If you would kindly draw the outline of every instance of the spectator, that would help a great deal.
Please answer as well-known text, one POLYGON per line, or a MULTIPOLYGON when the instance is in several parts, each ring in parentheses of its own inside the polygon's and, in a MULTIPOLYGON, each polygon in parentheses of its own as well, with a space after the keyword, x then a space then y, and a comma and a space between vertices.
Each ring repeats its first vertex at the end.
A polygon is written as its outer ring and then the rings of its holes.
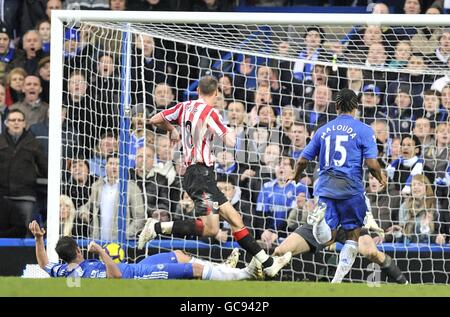
POLYGON ((231 76, 227 74, 220 74, 222 75, 218 78, 219 86, 219 90, 223 95, 227 104, 229 104, 235 100, 234 93, 234 85, 233 87, 231 76))
POLYGON ((4 23, 0 21, 0 82, 3 83, 5 78, 10 71, 21 64, 25 57, 25 55, 23 51, 16 49, 12 43, 10 39, 10 31, 4 23))
POLYGON ((6 92, 5 88, 1 83, 0 86, 0 135, 6 128, 4 124, 6 118, 7 112, 7 105, 5 104, 6 96, 6 92))
MULTIPOLYGON (((312 99, 313 94, 315 86, 324 85, 331 87, 328 84, 331 79, 329 81, 330 68, 322 65, 316 64, 313 68, 311 79, 304 81, 303 92, 303 100, 306 102, 312 99)), ((304 105, 301 101, 299 105, 304 105)))
POLYGON ((48 104, 49 103, 49 99, 50 87, 49 88, 50 80, 50 57, 46 56, 39 61, 38 66, 38 72, 41 83, 42 89, 41 97, 42 101, 48 104))
POLYGON ((441 94, 435 90, 430 89, 424 91, 423 96, 424 94, 423 103, 423 113, 420 114, 419 117, 423 117, 428 119, 433 122, 439 123, 440 122, 446 121, 448 114, 446 110, 442 108, 440 102, 441 98, 441 94))
POLYGON ((51 34, 50 30, 51 26, 49 20, 45 19, 38 22, 36 26, 36 30, 37 30, 42 40, 42 49, 45 54, 50 54, 50 38, 51 34))
POLYGON ((364 64, 367 57, 370 46, 376 43, 383 44, 383 35, 382 31, 380 27, 375 25, 369 25, 365 28, 362 28, 355 33, 349 36, 348 42, 344 56, 348 56, 348 59, 354 63, 364 64))
POLYGON ((262 125, 261 124, 265 126, 270 130, 276 129, 277 121, 277 117, 274 110, 272 106, 266 105, 262 105, 258 110, 258 121, 260 125, 262 125))
POLYGON ((44 57, 48 55, 43 52, 42 47, 42 40, 39 34, 36 30, 28 30, 24 35, 22 39, 23 41, 23 48, 25 52, 25 59, 20 62, 19 66, 23 68, 28 74, 38 74, 38 64, 40 60, 44 57))
POLYGON ((128 146, 128 167, 134 168, 136 164, 136 154, 138 149, 145 146, 146 141, 146 134, 148 133, 152 134, 153 132, 146 130, 146 119, 150 118, 150 113, 148 112, 143 104, 140 104, 132 106, 131 111, 131 131, 130 142, 128 146))
POLYGON ((115 135, 111 132, 107 132, 101 136, 95 149, 94 154, 88 161, 90 169, 90 174, 98 177, 102 177, 102 178, 106 177, 106 169, 105 171, 106 161, 107 157, 117 152, 119 148, 117 139, 115 135))
POLYGON ((24 101, 13 104, 10 109, 18 109, 25 114, 26 118, 27 125, 27 129, 32 125, 36 123, 43 122, 47 115, 48 108, 48 104, 40 100, 40 95, 42 92, 42 88, 41 83, 39 77, 33 75, 29 75, 25 77, 23 87, 24 97, 24 101))
POLYGON ((234 147, 236 160, 240 164, 250 163, 248 164, 252 165, 259 163, 259 157, 257 154, 257 150, 253 147, 253 143, 249 134, 249 129, 246 123, 246 116, 245 107, 242 102, 232 102, 228 105, 227 110, 228 123, 236 132, 237 138, 235 148, 234 147))
POLYGON ((427 63, 429 68, 440 69, 448 67, 448 60, 450 56, 450 29, 443 29, 442 34, 439 38, 439 44, 435 51, 431 54, 427 55, 427 63))
POLYGON ((409 59, 411 55, 412 51, 411 45, 409 41, 399 41, 395 47, 395 51, 394 58, 388 63, 388 67, 396 69, 397 68, 403 68, 407 66, 409 59))
MULTIPOLYGON (((6 125, 7 129, 0 135, 0 194, 10 201, 15 212, 19 213, 21 220, 21 225, 26 228, 31 221, 34 206, 36 202, 36 181, 38 177, 47 177, 47 159, 43 153, 40 144, 30 132, 26 130, 27 124, 25 114, 17 109, 11 109, 8 113, 6 120, 6 125)), ((31 236, 28 232, 27 236, 31 236)))
POLYGON ((419 139, 414 135, 409 135, 405 134, 402 138, 401 143, 401 156, 397 159, 390 163, 386 169, 387 175, 391 181, 394 181, 395 189, 401 191, 402 195, 411 195, 411 181, 414 176, 421 174, 424 172, 428 173, 431 172, 424 164, 424 160, 419 158, 421 154, 421 147, 419 139))
POLYGON ((87 1, 73 0, 64 0, 64 9, 69 10, 106 10, 110 7, 109 6, 108 0, 91 0, 87 1))
POLYGON ((393 105, 388 106, 388 117, 390 118, 390 122, 393 126, 393 131, 395 131, 395 134, 398 135, 405 133, 411 133, 412 131, 413 121, 414 117, 411 105, 412 99, 409 90, 406 86, 400 86, 393 105))
POLYGON ((259 86, 255 91, 254 98, 253 102, 247 103, 248 107, 247 108, 247 112, 249 112, 248 119, 248 126, 252 127, 259 123, 258 115, 259 109, 262 105, 267 105, 271 106, 273 101, 271 92, 270 87, 266 86, 259 86))
POLYGON ((242 182, 244 176, 249 179, 249 193, 248 197, 252 203, 256 203, 258 195, 263 183, 268 182, 275 178, 275 170, 279 163, 279 159, 281 154, 280 147, 278 143, 269 143, 265 149, 264 153, 261 157, 261 159, 258 165, 254 166, 255 173, 252 175, 245 175, 245 173, 240 177, 242 182))
POLYGON ((112 54, 103 51, 99 51, 95 70, 90 79, 89 92, 88 94, 96 101, 91 101, 90 109, 94 109, 95 113, 93 116, 95 129, 96 129, 95 135, 100 135, 108 131, 112 131, 117 135, 120 123, 119 113, 120 105, 120 85, 119 81, 115 75, 116 67, 112 54))
POLYGON ((443 87, 441 94, 441 105, 443 106, 443 110, 445 111, 447 119, 448 119, 450 110, 450 84, 447 85, 443 87))
POLYGON ((313 98, 313 102, 306 105, 305 110, 302 115, 303 118, 307 126, 308 133, 311 133, 313 129, 327 122, 332 120, 336 115, 336 111, 334 106, 331 102, 332 98, 332 93, 330 88, 324 85, 316 87, 314 91, 313 98))
POLYGON ((418 137, 422 147, 421 149, 421 153, 426 153, 429 147, 433 145, 435 143, 433 129, 434 131, 434 122, 430 122, 430 120, 426 118, 418 118, 414 123, 413 134, 418 137))
POLYGON ((354 91, 356 95, 359 95, 362 91, 364 86, 362 69, 349 67, 346 71, 346 85, 343 87, 350 89, 354 91))
MULTIPOLYGON (((237 186, 233 179, 222 175, 217 177, 217 186, 234 208, 239 211, 243 219, 244 225, 254 231, 255 225, 254 217, 252 213, 251 204, 241 198, 241 190, 239 186, 237 186)), ((223 243, 230 239, 232 236, 231 232, 231 228, 225 220, 220 223, 220 229, 218 233, 215 237, 215 239, 223 243)), ((255 236, 255 232, 252 232, 253 236, 255 236)))
POLYGON ((152 147, 141 147, 137 149, 136 156, 136 167, 130 171, 130 179, 134 181, 142 192, 142 196, 146 207, 147 216, 151 217, 150 211, 156 209, 170 209, 169 188, 167 178, 160 174, 155 172, 154 168, 154 160, 155 154, 152 147))
MULTIPOLYGON (((417 33, 412 36, 411 40, 411 44, 413 53, 423 54, 424 55, 429 55, 435 52, 439 42, 439 39, 442 34, 442 29, 439 27, 427 26, 417 27, 417 33)), ((431 7, 427 9, 426 14, 442 14, 439 10, 431 7)))
POLYGON ((322 47, 323 35, 324 34, 322 29, 315 26, 311 26, 306 29, 305 39, 305 43, 306 47, 300 52, 298 56, 299 60, 295 62, 293 69, 294 80, 300 83, 307 81, 312 81, 313 64, 308 63, 304 61, 315 62, 323 58, 324 51, 322 47))
POLYGON ((109 6, 110 10, 115 11, 123 11, 127 10, 127 0, 109 0, 109 6))
POLYGON ((389 163, 391 163, 400 158, 401 154, 401 138, 399 137, 395 137, 392 139, 391 154, 389 157, 389 163))
MULTIPOLYGON (((369 201, 367 202, 369 203, 368 210, 371 210, 373 216, 376 221, 379 225, 381 229, 385 231, 389 228, 393 226, 398 219, 398 215, 400 204, 400 196, 398 191, 391 186, 385 187, 380 186, 379 182, 369 173, 367 191, 366 195, 369 201)), ((384 171, 381 173, 385 173, 384 171)))
POLYGON ((132 48, 131 73, 131 92, 137 92, 132 94, 132 104, 143 103, 149 103, 152 99, 152 93, 156 84, 168 82, 167 80, 168 68, 164 51, 158 47, 156 47, 154 38, 148 35, 136 35, 134 39, 134 44, 132 48), (145 96, 142 92, 145 92, 145 96))
POLYGON ((48 19, 51 21, 51 11, 54 10, 59 10, 63 9, 61 0, 48 0, 46 5, 46 9, 45 13, 46 13, 48 19))
POLYGON ((309 134, 307 130, 306 125, 305 123, 295 122, 294 122, 289 136, 291 140, 292 144, 290 155, 293 159, 297 161, 306 145, 309 134))
POLYGON ((194 11, 209 12, 221 12, 230 11, 232 7, 232 5, 230 1, 222 0, 195 0, 192 6, 192 10, 194 11))
POLYGON ((280 126, 279 130, 280 138, 280 144, 282 148, 282 156, 288 156, 292 144, 290 136, 291 131, 295 121, 296 121, 296 113, 293 106, 284 106, 281 111, 280 126))
POLYGON ((424 74, 425 68, 422 56, 413 56, 410 57, 407 67, 406 68, 407 72, 398 73, 398 80, 393 79, 389 84, 387 90, 387 104, 390 105, 394 102, 399 90, 407 91, 411 98, 411 105, 414 117, 421 116, 422 110, 423 99, 422 95, 425 90, 429 89, 430 85, 430 80, 429 76, 424 74))
POLYGON ((435 139, 434 144, 428 147, 424 153, 425 162, 425 166, 430 170, 434 172, 435 176, 436 194, 440 197, 447 197, 448 191, 448 186, 450 186, 450 180, 447 175, 448 171, 448 159, 450 155, 450 123, 441 123, 437 125, 435 135, 436 135, 435 139))
MULTIPOLYGON (((106 177, 100 179, 93 184, 92 188, 92 192, 87 203, 78 209, 83 222, 87 222, 92 219, 90 229, 89 238, 105 241, 117 240, 119 237, 118 227, 119 197, 121 194, 119 186, 119 158, 114 154, 108 156, 106 165, 106 177)), ((143 200, 141 191, 134 181, 129 180, 127 184, 128 189, 127 193, 126 218, 124 219, 126 227, 125 232, 127 239, 136 239, 138 232, 142 230, 146 220, 143 200)))
POLYGON ((76 210, 72 201, 68 196, 64 195, 60 195, 60 202, 59 207, 60 205, 59 216, 59 226, 60 224, 59 232, 64 236, 73 236, 71 235, 78 236, 74 225, 76 214, 76 210))
MULTIPOLYGON (((443 92, 442 91, 445 86, 450 84, 450 74, 446 74, 445 76, 439 78, 432 84, 431 89, 436 90, 439 92, 443 92)), ((450 68, 450 56, 449 59, 447 61, 447 67, 450 68)))
POLYGON ((168 179, 168 185, 172 187, 172 183, 176 180, 176 172, 173 161, 174 156, 173 149, 171 145, 171 142, 168 135, 157 135, 155 144, 156 148, 156 155, 157 163, 154 168, 155 172, 159 173, 164 176, 168 179))
POLYGON ((76 209, 87 203, 91 194, 91 190, 93 185, 97 180, 95 176, 90 174, 89 168, 89 164, 87 160, 83 158, 76 158, 71 161, 69 170, 70 172, 67 182, 63 186, 63 193, 67 196, 71 198, 76 209))
POLYGON ((377 158, 383 162, 382 166, 385 166, 387 161, 391 154, 392 148, 392 144, 393 140, 390 136, 390 128, 387 120, 382 119, 376 119, 370 124, 373 130, 378 143, 382 145, 381 155, 377 158))
POLYGON ((292 232, 301 225, 306 223, 308 214, 310 212, 315 208, 315 204, 313 199, 306 199, 306 192, 300 192, 297 196, 290 209, 287 221, 287 228, 288 232, 292 232))
POLYGON ((130 4, 130 10, 145 11, 168 11, 172 10, 172 5, 170 1, 152 0, 139 0, 135 1, 131 1, 130 4))
POLYGON ((6 78, 6 103, 8 107, 15 103, 23 101, 24 96, 23 91, 23 84, 24 80, 27 75, 24 69, 20 68, 13 68, 8 74, 6 78))
POLYGON ((38 21, 49 18, 46 13, 46 9, 48 6, 51 7, 58 1, 52 0, 47 1, 45 0, 36 0, 34 1, 26 1, 22 2, 22 7, 20 21, 20 35, 24 34, 29 30, 34 29, 38 21))
POLYGON ((366 124, 370 125, 378 118, 384 117, 384 115, 379 107, 381 99, 381 92, 379 88, 373 84, 369 84, 364 86, 362 90, 361 99, 361 104, 358 110, 358 115, 362 121, 366 124))
MULTIPOLYGON (((156 111, 160 111, 166 109, 168 109, 175 105, 175 96, 174 96, 172 88, 168 85, 164 83, 161 83, 156 85, 153 93, 153 101, 154 107, 156 111)), ((151 110, 154 111, 154 109, 151 110)), ((153 113, 152 111, 151 114, 153 113)))
POLYGON ((278 236, 286 236, 286 234, 288 211, 296 199, 297 195, 301 192, 307 193, 307 187, 300 183, 295 185, 288 180, 292 178, 294 170, 294 159, 283 157, 279 160, 279 163, 275 170, 276 178, 269 182, 264 183, 259 194, 256 209, 256 214, 264 222, 256 227, 272 231, 278 234, 278 236))
POLYGON ((412 195, 406 199, 404 203, 400 206, 399 215, 399 226, 393 226, 392 230, 397 230, 401 232, 403 236, 400 240, 407 242, 418 243, 433 243, 443 244, 445 240, 442 234, 435 234, 438 233, 436 221, 437 220, 436 203, 431 184, 427 177, 423 175, 416 175, 412 180, 412 195))

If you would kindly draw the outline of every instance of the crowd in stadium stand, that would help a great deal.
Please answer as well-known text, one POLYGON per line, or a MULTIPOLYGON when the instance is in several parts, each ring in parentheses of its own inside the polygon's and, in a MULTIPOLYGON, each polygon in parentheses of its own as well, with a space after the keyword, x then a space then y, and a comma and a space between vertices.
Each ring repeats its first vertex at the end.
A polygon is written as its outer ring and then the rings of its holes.
MULTIPOLYGON (((314 208, 313 187, 319 173, 312 163, 299 184, 290 183, 296 161, 317 127, 337 116, 333 97, 340 88, 351 88, 360 98, 359 118, 375 130, 380 161, 390 182, 389 188, 381 188, 376 180, 367 173, 367 196, 375 219, 383 230, 385 242, 416 242, 446 244, 450 242, 450 214, 449 210, 450 160, 450 28, 427 27, 413 28, 372 26, 354 26, 341 41, 330 40, 319 26, 305 27, 302 49, 297 52, 299 61, 292 62, 281 59, 265 59, 237 54, 217 65, 225 52, 154 38, 148 35, 135 36, 131 49, 131 125, 128 135, 126 166, 121 167, 119 153, 121 118, 121 60, 118 52, 95 41, 94 31, 85 28, 67 27, 64 32, 64 93, 62 103, 62 179, 60 207, 61 234, 105 240, 117 240, 121 168, 126 168, 129 175, 125 216, 127 238, 135 239, 149 217, 165 220, 181 219, 194 216, 194 204, 181 186, 185 170, 180 149, 172 149, 168 136, 148 125, 146 120, 154 113, 196 96, 190 87, 203 74, 213 74, 219 81, 220 93, 214 106, 229 126, 238 132, 236 147, 230 150, 217 141, 215 169, 219 187, 243 217, 245 223, 265 248, 273 247, 306 220, 307 214, 314 208), (333 56, 350 67, 334 69, 314 62, 330 61, 333 56), (440 70, 442 75, 433 74, 427 70, 440 70)), ((42 225, 46 223, 46 188, 49 126, 50 34, 50 11, 56 9, 229 11, 240 1, 200 0, 195 1, 123 0, 38 0, 34 1, 2 1, 3 20, 0 25, 0 194, 12 204, 17 214, 0 211, 0 237, 29 237, 28 222, 37 218, 42 225)), ((443 1, 406 0, 400 9, 406 14, 444 14, 443 1)), ((219 243, 233 240, 228 224, 223 222, 218 235, 210 241, 219 243)), ((279 40, 277 55, 281 57, 293 50, 289 41, 279 40)), ((246 1, 247 5, 266 5, 278 2, 285 5, 295 5, 298 1, 246 1)), ((375 13, 387 13, 390 8, 383 4, 371 5, 375 13)), ((328 1, 306 1, 313 5, 328 5, 328 1)), ((349 5, 355 1, 329 1, 349 5)), ((373 1, 359 1, 365 6, 373 1)))

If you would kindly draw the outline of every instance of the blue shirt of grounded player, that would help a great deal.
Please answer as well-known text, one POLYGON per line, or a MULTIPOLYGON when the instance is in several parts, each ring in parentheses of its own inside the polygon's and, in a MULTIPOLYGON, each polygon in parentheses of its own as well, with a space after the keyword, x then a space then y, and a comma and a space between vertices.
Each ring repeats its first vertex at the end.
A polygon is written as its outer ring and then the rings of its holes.
POLYGON ((363 175, 363 165, 365 159, 377 159, 377 149, 376 140, 373 130, 367 125, 347 114, 342 114, 317 130, 310 142, 303 151, 301 156, 308 160, 311 160, 318 156, 320 169, 318 182, 314 188, 314 195, 336 199, 346 199, 350 197, 364 192, 363 175))
MULTIPOLYGON (((85 260, 78 265, 74 268, 69 269, 68 264, 47 263, 45 270, 51 277, 70 277, 93 278, 106 278, 106 265, 99 260, 93 259, 85 260)), ((135 264, 119 263, 117 265, 122 274, 122 279, 132 279, 139 274, 139 264, 135 264)))
POLYGON ((272 181, 264 183, 257 199, 257 205, 256 210, 265 214, 268 222, 267 229, 281 229, 282 224, 286 222, 288 212, 299 193, 304 192, 308 198, 308 190, 306 186, 300 183, 296 184, 291 182, 282 187, 278 183, 278 178, 272 181))

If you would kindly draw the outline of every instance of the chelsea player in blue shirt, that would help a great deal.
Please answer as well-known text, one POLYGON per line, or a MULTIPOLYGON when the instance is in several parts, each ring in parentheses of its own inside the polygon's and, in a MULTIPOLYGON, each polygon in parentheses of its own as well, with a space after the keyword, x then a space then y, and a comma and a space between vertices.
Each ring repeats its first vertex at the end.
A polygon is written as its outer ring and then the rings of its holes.
POLYGON ((334 241, 338 227, 342 227, 346 234, 346 241, 340 253, 339 263, 332 283, 340 283, 346 274, 350 271, 358 251, 358 241, 367 209, 365 199, 363 177, 363 166, 364 160, 371 174, 379 181, 382 186, 386 186, 386 179, 377 160, 377 150, 376 139, 372 129, 367 125, 354 118, 358 107, 358 99, 355 93, 349 89, 343 89, 338 92, 336 99, 336 106, 339 116, 318 129, 311 140, 302 153, 297 165, 294 181, 299 181, 302 173, 308 162, 318 156, 320 168, 319 178, 314 187, 314 194, 318 199, 317 207, 308 217, 307 222, 313 225, 313 234, 319 244, 330 244, 334 241))
POLYGON ((234 268, 239 256, 238 249, 233 250, 230 261, 235 263, 229 266, 215 263, 191 257, 178 250, 149 256, 137 264, 120 263, 116 264, 101 246, 94 242, 89 243, 88 251, 99 255, 102 261, 94 259, 84 259, 82 252, 73 238, 67 236, 60 238, 55 248, 58 255, 66 264, 50 263, 45 249, 43 236, 45 232, 35 220, 28 227, 35 237, 36 243, 36 255, 39 266, 52 277, 108 278, 137 279, 189 279, 198 278, 206 280, 230 280, 259 279, 263 278, 262 268, 259 262, 255 259, 244 269, 234 268))

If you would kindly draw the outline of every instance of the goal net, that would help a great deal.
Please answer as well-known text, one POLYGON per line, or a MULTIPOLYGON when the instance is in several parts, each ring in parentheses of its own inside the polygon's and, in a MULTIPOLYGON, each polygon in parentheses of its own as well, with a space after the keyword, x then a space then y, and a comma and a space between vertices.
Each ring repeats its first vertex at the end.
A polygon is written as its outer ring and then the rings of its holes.
MULTIPOLYGON (((448 283, 450 267, 448 196, 449 176, 448 162, 450 135, 448 112, 450 108, 449 64, 450 48, 450 30, 448 21, 439 16, 313 15, 203 14, 183 13, 127 13, 59 11, 52 20, 52 60, 50 164, 54 169, 49 181, 48 242, 50 256, 55 260, 54 246, 61 235, 73 235, 84 249, 92 238, 104 244, 117 241, 124 249, 126 262, 139 262, 146 254, 178 249, 213 260, 224 259, 237 244, 232 238, 229 225, 222 220, 219 235, 209 238, 160 236, 146 245, 145 250, 137 250, 137 237, 149 216, 165 221, 193 218, 193 202, 183 191, 182 147, 172 148, 166 134, 147 124, 150 116, 179 102, 197 98, 196 89, 200 76, 211 75, 219 79, 220 93, 214 106, 238 136, 235 148, 227 148, 218 141, 214 149, 216 160, 215 169, 219 185, 264 249, 271 253, 296 228, 305 223, 309 211, 314 207, 313 186, 318 176, 317 165, 313 161, 302 177, 302 184, 287 184, 285 180, 293 175, 293 164, 317 128, 336 117, 334 97, 339 89, 350 88, 359 96, 358 118, 375 129, 380 161, 389 179, 389 189, 381 189, 365 170, 366 191, 374 221, 369 221, 369 243, 361 244, 366 257, 359 256, 348 278, 352 281, 388 281, 378 266, 370 266, 370 260, 382 259, 370 243, 383 241, 376 248, 392 256, 409 281, 416 283, 448 283)), ((330 280, 334 274, 341 243, 326 250, 315 250, 309 246, 282 271, 279 278, 283 280, 330 280)), ((250 257, 242 251, 240 266, 250 257)), ((342 151, 333 159, 342 160, 342 151)))

